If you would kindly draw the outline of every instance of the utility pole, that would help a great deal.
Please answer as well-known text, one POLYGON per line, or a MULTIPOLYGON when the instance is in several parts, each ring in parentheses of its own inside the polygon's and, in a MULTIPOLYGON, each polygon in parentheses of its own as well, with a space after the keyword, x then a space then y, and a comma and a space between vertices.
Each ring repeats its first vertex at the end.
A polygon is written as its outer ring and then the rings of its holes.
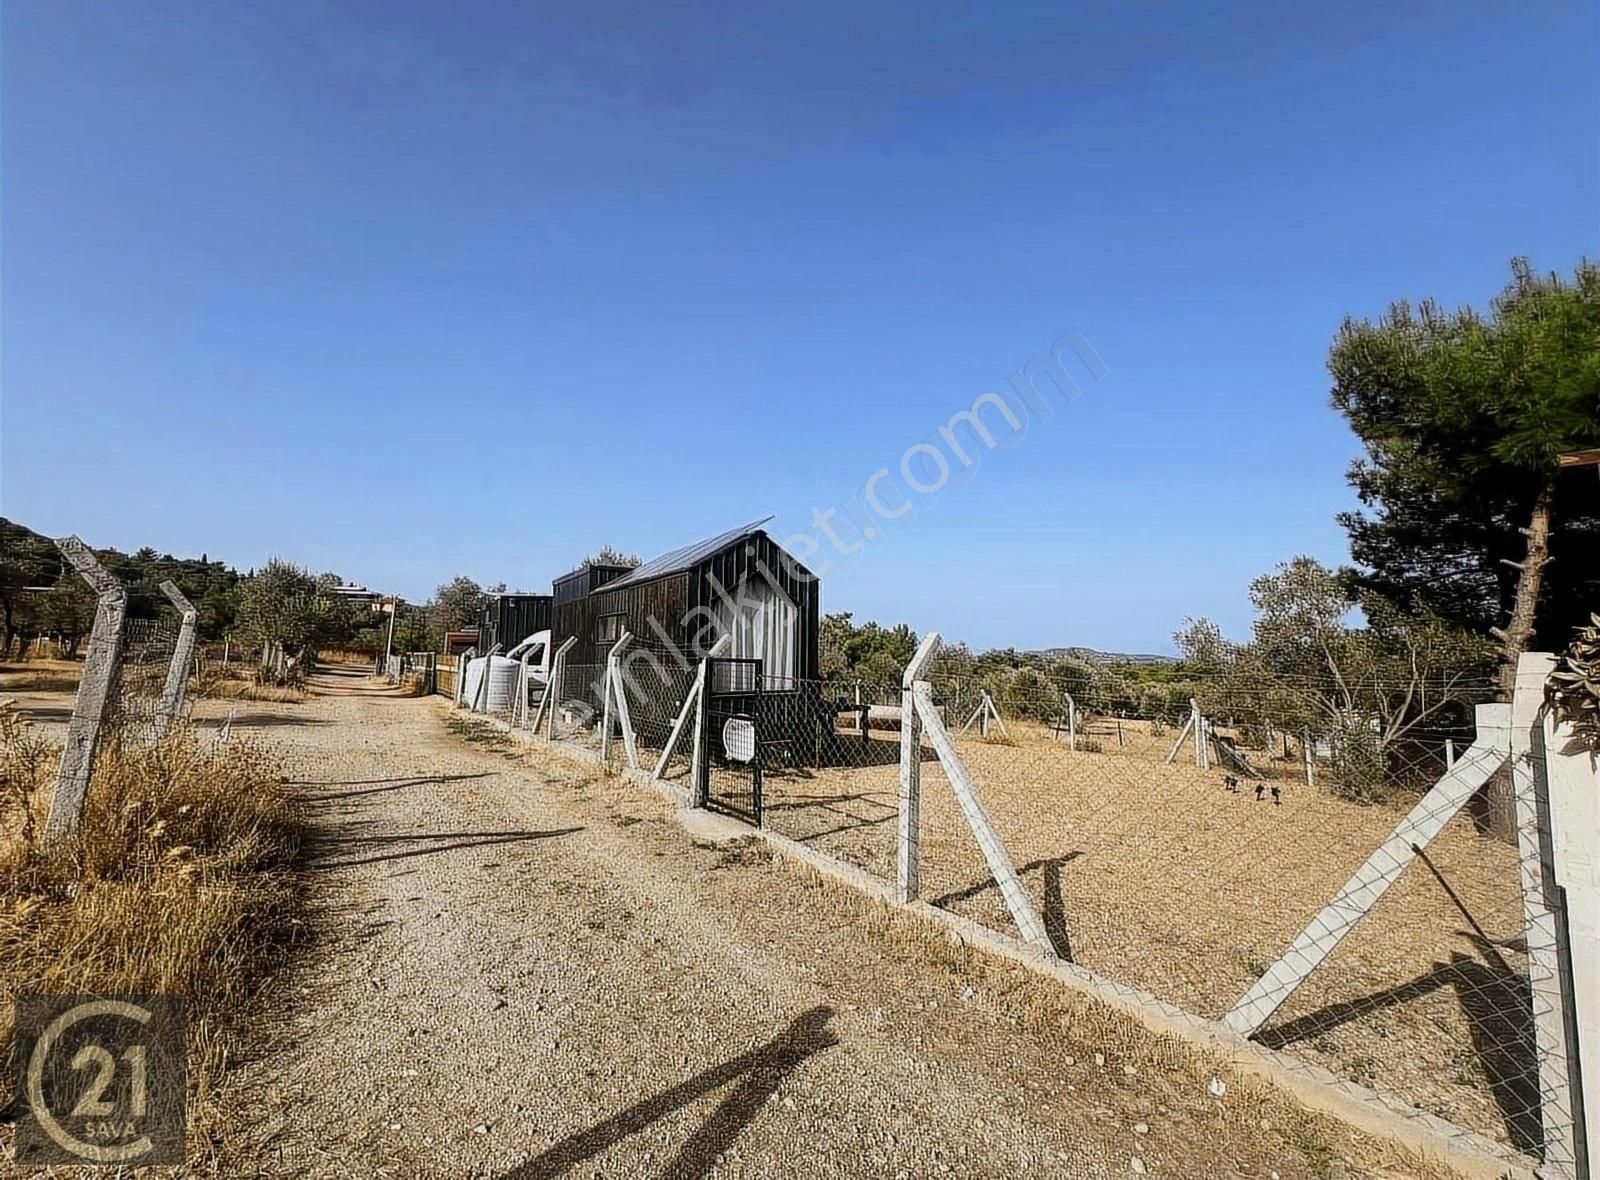
POLYGON ((388 606, 390 617, 386 641, 384 664, 384 672, 387 673, 389 660, 392 654, 392 646, 395 627, 395 622, 398 612, 399 600, 398 596, 393 596, 389 599, 388 606))

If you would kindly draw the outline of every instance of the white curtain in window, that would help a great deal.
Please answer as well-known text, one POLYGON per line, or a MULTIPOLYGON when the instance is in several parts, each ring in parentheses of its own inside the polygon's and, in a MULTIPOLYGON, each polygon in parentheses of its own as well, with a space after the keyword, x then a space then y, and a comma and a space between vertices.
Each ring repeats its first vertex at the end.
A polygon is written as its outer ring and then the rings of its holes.
POLYGON ((798 607, 764 578, 756 577, 749 580, 741 586, 732 601, 722 600, 717 606, 718 622, 723 632, 732 636, 731 657, 762 659, 766 688, 788 690, 795 686, 798 607))

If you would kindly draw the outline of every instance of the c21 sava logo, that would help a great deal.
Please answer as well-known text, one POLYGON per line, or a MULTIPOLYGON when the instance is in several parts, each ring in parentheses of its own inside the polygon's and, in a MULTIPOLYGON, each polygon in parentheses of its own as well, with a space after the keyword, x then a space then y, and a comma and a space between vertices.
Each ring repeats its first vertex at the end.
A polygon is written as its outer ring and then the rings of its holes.
POLYGON ((16 1000, 16 1056, 23 1115, 17 1124, 16 1161, 20 1164, 63 1164, 119 1166, 183 1163, 187 1097, 185 1057, 186 1011, 182 998, 167 996, 24 995, 16 1000))

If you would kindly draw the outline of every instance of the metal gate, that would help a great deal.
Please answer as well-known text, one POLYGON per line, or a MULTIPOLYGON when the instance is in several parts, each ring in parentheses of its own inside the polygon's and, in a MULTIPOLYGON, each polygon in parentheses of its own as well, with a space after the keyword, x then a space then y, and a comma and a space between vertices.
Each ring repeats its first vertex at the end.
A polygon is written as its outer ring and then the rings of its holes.
POLYGON ((701 728, 700 781, 697 788, 700 803, 709 809, 723 812, 759 826, 762 822, 761 727, 762 663, 759 659, 715 658, 708 660, 705 702, 705 723, 701 728))

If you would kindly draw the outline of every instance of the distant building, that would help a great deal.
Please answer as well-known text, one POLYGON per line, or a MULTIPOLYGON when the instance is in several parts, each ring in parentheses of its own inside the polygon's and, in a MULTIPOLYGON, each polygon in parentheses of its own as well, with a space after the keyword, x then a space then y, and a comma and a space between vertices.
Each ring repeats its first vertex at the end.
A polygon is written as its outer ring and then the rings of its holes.
POLYGON ((352 601, 365 602, 375 604, 380 603, 385 596, 365 586, 357 584, 345 584, 328 588, 328 592, 340 598, 352 601))

